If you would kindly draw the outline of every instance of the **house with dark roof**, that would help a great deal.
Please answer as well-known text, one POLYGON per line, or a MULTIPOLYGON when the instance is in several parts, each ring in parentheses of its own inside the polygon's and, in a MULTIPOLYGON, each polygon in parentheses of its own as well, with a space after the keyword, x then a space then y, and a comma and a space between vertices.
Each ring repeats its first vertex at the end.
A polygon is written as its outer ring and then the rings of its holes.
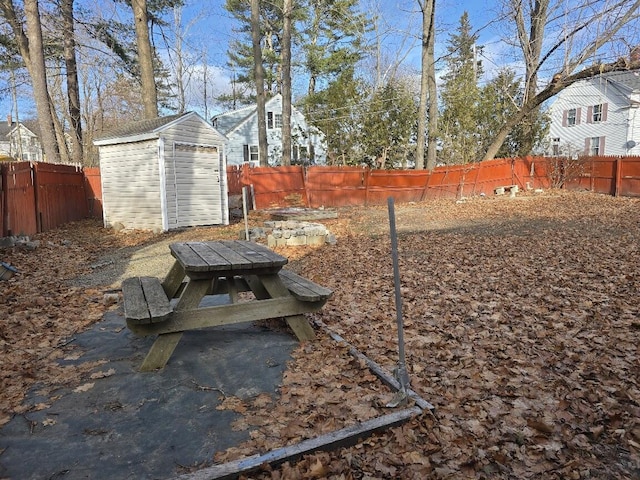
MULTIPOLYGON (((226 147, 227 161, 228 165, 239 165, 246 163, 256 166, 260 164, 258 141, 257 105, 252 105, 243 108, 216 115, 211 119, 213 126, 227 137, 228 142, 226 147)), ((292 106, 291 123, 292 150, 291 154, 292 164, 326 164, 326 143, 324 134, 317 128, 307 123, 303 114, 292 106)), ((278 94, 265 102, 268 152, 268 164, 272 166, 280 165, 282 157, 282 96, 278 94)))
POLYGON ((26 161, 43 161, 44 155, 38 135, 38 127, 37 122, 33 121, 17 122, 13 121, 10 114, 5 122, 0 122, 0 156, 8 157, 12 159, 26 161))
POLYGON ((103 134, 93 141, 98 148, 102 186, 103 216, 105 227, 112 227, 161 231, 200 225, 228 225, 229 219, 226 167, 224 148, 227 139, 195 112, 191 112, 124 124, 103 134))
POLYGON ((599 156, 605 155, 609 156, 640 155, 640 70, 607 73, 579 81, 562 90, 556 97, 550 108, 551 123, 545 150, 545 154, 551 156, 567 156, 574 157, 578 155, 599 156))

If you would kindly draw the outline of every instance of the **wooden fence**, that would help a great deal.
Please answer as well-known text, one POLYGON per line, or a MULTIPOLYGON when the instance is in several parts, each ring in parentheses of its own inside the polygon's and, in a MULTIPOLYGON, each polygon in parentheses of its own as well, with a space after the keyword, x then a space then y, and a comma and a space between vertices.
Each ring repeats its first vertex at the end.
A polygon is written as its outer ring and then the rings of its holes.
MULTIPOLYGON (((82 169, 74 166, 52 164, 40 162, 17 162, 1 164, 0 171, 2 179, 0 195, 0 232, 2 236, 15 235, 29 235, 50 230, 68 222, 89 217, 92 213, 97 216, 101 216, 101 211, 90 211, 86 183, 91 181, 82 169)), ((97 184, 100 183, 98 170, 97 184)))
POLYGON ((261 209, 290 206, 302 206, 311 208, 385 204, 390 195, 398 202, 415 202, 429 199, 448 198, 453 199, 483 195, 493 195, 497 187, 517 185, 521 191, 553 187, 562 177, 567 176, 562 187, 573 190, 585 190, 619 196, 640 196, 640 157, 597 157, 561 162, 553 158, 527 157, 520 159, 498 159, 474 164, 439 167, 430 172, 425 170, 373 170, 357 167, 250 167, 246 165, 228 168, 230 194, 240 194, 243 186, 252 186, 256 208, 261 209), (574 172, 564 171, 568 165, 574 168, 574 172))
MULTIPOLYGON (((367 168, 323 166, 307 167, 228 167, 227 174, 230 195, 240 195, 244 186, 252 186, 256 208, 260 209, 297 206, 310 208, 385 204, 390 195, 398 202, 412 202, 442 198, 454 199, 482 195, 493 195, 496 188, 515 184, 522 190, 551 187, 559 168, 566 168, 566 164, 560 164, 553 158, 529 157, 521 159, 500 159, 467 165, 439 167, 430 172, 423 170, 372 170, 367 168)), ((67 222, 89 217, 102 218, 102 196, 99 169, 40 163, 19 162, 0 164, 0 236, 24 234, 28 235, 49 230, 67 222)), ((581 160, 578 173, 564 182, 564 188, 575 190, 587 190, 610 195, 640 197, 640 157, 595 157, 581 160)))
POLYGON ((547 187, 549 183, 543 163, 528 159, 500 159, 470 165, 435 168, 432 172, 424 170, 371 170, 367 168, 353 167, 251 167, 247 165, 229 168, 229 177, 235 179, 229 190, 230 194, 240 194, 242 186, 252 185, 257 209, 286 206, 327 207, 385 204, 390 195, 398 202, 422 201, 428 199, 461 197, 493 194, 495 188, 508 185, 518 185, 522 188, 532 188, 547 187))

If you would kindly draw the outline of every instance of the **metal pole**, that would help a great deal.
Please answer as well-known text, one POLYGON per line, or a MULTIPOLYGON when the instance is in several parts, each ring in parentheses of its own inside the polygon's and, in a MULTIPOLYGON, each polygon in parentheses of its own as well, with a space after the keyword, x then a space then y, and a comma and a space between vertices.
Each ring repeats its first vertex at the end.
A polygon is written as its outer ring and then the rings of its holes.
POLYGON ((248 225, 247 202, 247 186, 242 187, 242 197, 243 211, 243 215, 245 227, 245 240, 250 240, 250 237, 248 225))
POLYGON ((403 329, 402 296, 401 298, 400 280, 398 259, 397 235, 396 231, 394 201, 393 197, 388 197, 388 207, 389 215, 393 265, 394 274, 395 296, 398 335, 399 353, 399 361, 397 369, 397 379, 401 386, 401 390, 405 395, 409 384, 409 380, 405 360, 404 338, 403 329))

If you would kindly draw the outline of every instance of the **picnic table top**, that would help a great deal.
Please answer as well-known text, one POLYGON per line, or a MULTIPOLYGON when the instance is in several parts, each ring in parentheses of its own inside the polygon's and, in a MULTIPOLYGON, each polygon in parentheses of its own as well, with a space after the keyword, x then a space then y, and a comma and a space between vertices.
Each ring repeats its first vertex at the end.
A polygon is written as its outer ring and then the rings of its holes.
POLYGON ((179 242, 170 244, 169 248, 173 256, 182 266, 187 274, 191 273, 202 274, 210 273, 212 275, 228 275, 270 271, 277 272, 288 262, 287 258, 278 254, 266 246, 249 241, 237 240, 221 240, 219 241, 193 242, 179 242))

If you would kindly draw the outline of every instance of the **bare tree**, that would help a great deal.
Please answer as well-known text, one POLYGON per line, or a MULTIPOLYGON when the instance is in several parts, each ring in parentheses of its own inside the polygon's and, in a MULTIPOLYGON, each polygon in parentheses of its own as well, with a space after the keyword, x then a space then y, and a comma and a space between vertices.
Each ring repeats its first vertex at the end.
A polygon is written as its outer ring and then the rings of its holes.
POLYGON ((508 119, 484 154, 483 161, 494 158, 510 131, 537 111, 542 103, 577 81, 609 72, 640 67, 637 61, 625 60, 606 62, 596 61, 596 56, 617 40, 616 35, 625 27, 640 16, 640 0, 619 0, 585 1, 578 5, 572 5, 570 13, 564 10, 566 6, 564 1, 539 0, 528 2, 517 0, 505 0, 506 18, 515 25, 519 47, 525 64, 525 96, 521 109, 508 119), (544 88, 539 89, 538 78, 543 67, 556 71, 544 88), (551 33, 547 31, 548 26, 562 23, 562 28, 555 40, 551 42, 551 33), (562 62, 553 66, 553 61, 561 58, 562 62), (572 18, 578 19, 569 23, 572 18))
POLYGON ((148 17, 147 4, 146 0, 131 0, 131 3, 134 17, 135 29, 142 88, 142 96, 144 107, 144 112, 145 118, 149 119, 158 118, 157 94, 153 64, 153 52, 150 39, 148 23, 148 17))
POLYGON ((257 115, 258 125, 259 159, 261 166, 268 166, 268 158, 266 128, 266 116, 265 107, 266 101, 264 83, 264 72, 262 60, 261 35, 260 18, 260 9, 259 0, 251 0, 251 30, 254 65, 254 74, 256 90, 257 115))
MULTIPOLYGON (((424 150, 426 139, 427 105, 428 95, 435 93, 430 91, 430 78, 434 78, 434 87, 435 85, 435 67, 433 55, 433 48, 435 32, 434 24, 435 8, 435 0, 417 0, 420 9, 422 13, 422 32, 421 65, 420 94, 418 113, 418 124, 415 169, 424 169, 424 150)), ((434 103, 430 101, 428 114, 431 126, 432 117, 437 118, 437 113, 432 107, 434 103)), ((429 162, 427 162, 428 169, 432 169, 434 165, 429 166, 429 162)), ((429 147, 435 147, 430 140, 429 147)), ((435 160, 435 149, 433 149, 434 158, 435 160)))
MULTIPOLYGON (((402 31, 388 24, 386 19, 375 16, 373 22, 373 30, 376 41, 375 50, 375 82, 374 89, 380 88, 393 79, 398 78, 403 63, 407 58, 417 42, 416 36, 411 33, 413 27, 412 22, 402 31), (393 37, 397 38, 397 47, 392 51, 387 50, 390 43, 386 41, 389 37, 393 37)), ((371 11, 381 11, 382 7, 377 3, 370 6, 371 11)), ((395 45, 395 42, 389 42, 395 45)))
POLYGON ((175 58, 173 59, 176 89, 177 89, 178 113, 184 113, 186 110, 186 81, 187 71, 185 66, 183 46, 182 15, 182 6, 173 6, 175 36, 175 40, 174 44, 175 58))
POLYGON ((201 64, 203 82, 202 86, 204 99, 205 118, 208 118, 207 98, 208 94, 207 90, 208 70, 206 49, 197 54, 191 54, 185 48, 185 44, 192 26, 196 24, 203 16, 203 12, 199 13, 190 19, 188 23, 183 24, 183 16, 184 4, 177 4, 172 7, 173 13, 173 43, 172 45, 167 42, 167 50, 171 67, 173 72, 178 113, 184 113, 188 105, 188 94, 190 90, 193 78, 197 71, 197 66, 201 64))
POLYGON ((0 8, 5 19, 10 25, 18 46, 20 54, 25 63, 31 79, 38 118, 38 122, 40 129, 40 137, 46 159, 50 162, 58 162, 60 158, 58 144, 56 138, 53 116, 53 110, 48 89, 45 60, 43 46, 43 41, 38 0, 24 0, 24 10, 26 25, 18 17, 13 0, 0 0, 0 8))
POLYGON ((71 150, 70 154, 72 162, 78 164, 83 164, 83 151, 80 100, 77 66, 74 21, 73 10, 74 0, 62 0, 60 4, 61 15, 63 23, 63 49, 66 71, 67 96, 69 117, 71 126, 70 144, 71 150))
POLYGON ((291 104, 291 32, 292 0, 284 0, 283 5, 283 27, 282 50, 282 151, 282 165, 291 165, 291 113, 292 109, 291 104))

